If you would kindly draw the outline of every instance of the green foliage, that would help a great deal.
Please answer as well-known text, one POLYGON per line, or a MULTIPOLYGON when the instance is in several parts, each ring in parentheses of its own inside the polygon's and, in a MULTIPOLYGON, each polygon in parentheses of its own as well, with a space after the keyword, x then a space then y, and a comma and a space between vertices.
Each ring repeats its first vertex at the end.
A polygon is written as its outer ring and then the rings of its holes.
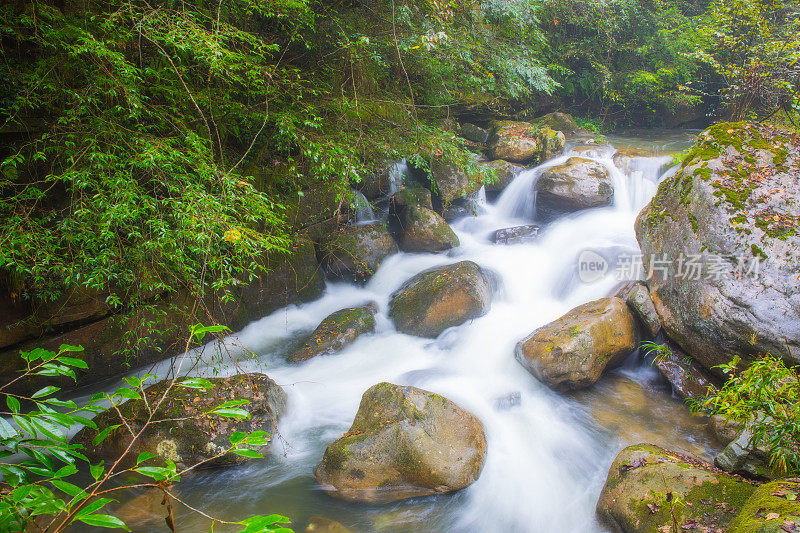
MULTIPOLYGON (((86 426, 99 430, 93 442, 98 445, 119 425, 100 429, 88 416, 119 408, 121 401, 142 399, 146 380, 156 376, 125 378, 126 385, 111 393, 98 393, 82 405, 58 399, 59 387, 46 386, 27 397, 13 393, 13 384, 24 377, 38 376, 74 378, 74 368, 88 368, 83 360, 73 355, 83 348, 63 345, 57 353, 41 349, 20 353, 28 368, 22 375, 0 387, 0 393, 5 399, 6 410, 0 412, 0 531, 23 532, 34 522, 53 532, 63 531, 72 524, 81 523, 98 527, 130 530, 123 522, 106 509, 117 501, 112 496, 132 486, 111 481, 135 472, 143 479, 136 487, 151 487, 164 493, 165 501, 180 501, 171 491, 171 484, 180 481, 182 473, 171 460, 154 464, 155 455, 145 452, 138 455, 135 465, 126 469, 120 467, 119 462, 91 464, 79 444, 69 444, 69 433, 86 426), (90 481, 80 475, 79 470, 89 471, 90 481)), ((237 432, 230 436, 230 446, 215 457, 233 453, 247 457, 262 457, 255 449, 267 444, 271 438, 265 431, 249 433, 237 432)), ((277 531, 291 533, 285 526, 291 520, 279 515, 249 517, 238 522, 213 521, 229 525, 238 525, 240 532, 256 533, 277 531)), ((214 408, 209 415, 237 418, 248 417, 249 413, 240 407, 248 403, 243 400, 231 400, 214 408)), ((214 386, 210 381, 198 377, 172 383, 182 387, 207 389, 214 386)), ((217 328, 194 326, 194 340, 199 342, 204 334, 217 328)), ((151 415, 156 411, 163 397, 152 406, 151 415)), ((160 420, 151 418, 148 424, 157 424, 160 420)), ((124 453, 133 451, 133 443, 124 453)), ((172 515, 170 504, 168 523, 172 515)))
POLYGON ((800 472, 800 412, 797 408, 800 398, 800 385, 796 368, 786 366, 782 359, 768 355, 753 362, 742 371, 738 370, 741 361, 735 360, 718 367, 729 377, 723 388, 711 390, 707 398, 697 404, 696 409, 706 413, 720 415, 732 421, 744 424, 752 434, 751 445, 763 445, 770 451, 770 466, 783 473, 800 472))

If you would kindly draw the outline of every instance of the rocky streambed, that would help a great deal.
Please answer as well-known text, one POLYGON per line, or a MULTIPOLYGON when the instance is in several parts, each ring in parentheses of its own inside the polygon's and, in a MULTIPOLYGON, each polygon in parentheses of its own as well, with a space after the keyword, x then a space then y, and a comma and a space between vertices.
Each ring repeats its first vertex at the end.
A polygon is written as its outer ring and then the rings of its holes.
MULTIPOLYGON (((697 396, 719 379, 709 368, 736 352, 751 358, 757 351, 742 341, 747 335, 772 348, 778 327, 789 336, 781 355, 794 359, 795 293, 789 280, 797 264, 787 253, 795 238, 786 221, 797 221, 791 198, 796 197, 796 148, 788 138, 764 144, 769 133, 753 126, 729 125, 706 131, 679 169, 665 153, 690 145, 689 137, 640 142, 614 138, 610 144, 569 141, 554 129, 502 122, 485 131, 474 125, 463 132, 485 143, 498 173, 498 186, 481 188, 459 169, 433 167, 432 185, 423 188, 411 169, 405 179, 379 188, 387 219, 346 226, 320 240, 317 252, 328 279, 324 296, 310 303, 288 306, 248 325, 224 346, 214 343, 197 352, 202 361, 195 374, 232 376, 234 386, 245 387, 274 438, 267 458, 196 474, 177 488, 187 502, 224 517, 280 512, 317 531, 530 531, 534 532, 637 531, 791 531, 800 521, 795 480, 763 485, 739 475, 762 456, 740 439, 726 449, 728 474, 710 464, 739 431, 713 431, 708 420, 691 415, 678 398, 697 396), (723 273, 734 274, 756 257, 771 275, 769 284, 754 276, 726 276, 720 284, 683 282, 678 258, 699 253, 704 266, 726 261, 723 273), (640 341, 653 338, 668 343, 671 355, 652 365, 641 360, 640 341), (769 168, 767 182, 751 183, 751 168, 769 168), (757 199, 780 185, 784 192, 760 203, 757 199), (655 253, 665 266, 653 275, 655 253), (755 295, 767 292, 770 300, 762 305, 755 295), (242 382, 244 373, 268 374, 242 382)), ((203 432, 191 422, 153 437, 153 452, 191 464, 204 442, 185 447, 174 434, 203 432)), ((157 501, 137 493, 117 510, 142 532, 164 526, 157 501)), ((207 526, 200 517, 178 512, 177 528, 193 531, 207 526)))

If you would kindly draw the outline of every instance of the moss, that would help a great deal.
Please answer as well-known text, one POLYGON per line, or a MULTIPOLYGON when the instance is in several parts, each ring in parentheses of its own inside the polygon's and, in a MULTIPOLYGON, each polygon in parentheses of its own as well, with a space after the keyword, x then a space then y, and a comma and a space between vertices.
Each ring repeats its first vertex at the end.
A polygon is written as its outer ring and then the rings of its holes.
POLYGON ((732 522, 728 530, 732 533, 781 533, 785 531, 792 531, 791 527, 783 530, 782 526, 787 522, 800 522, 800 483, 785 481, 776 481, 759 486, 742 507, 741 511, 732 522))

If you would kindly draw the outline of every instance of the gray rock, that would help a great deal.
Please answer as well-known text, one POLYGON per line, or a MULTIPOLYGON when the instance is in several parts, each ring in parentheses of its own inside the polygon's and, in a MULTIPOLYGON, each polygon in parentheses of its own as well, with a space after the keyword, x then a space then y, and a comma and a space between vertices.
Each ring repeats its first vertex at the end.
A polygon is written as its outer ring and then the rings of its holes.
POLYGON ((513 227, 500 229, 495 231, 492 237, 492 242, 496 244, 510 245, 534 242, 539 238, 539 226, 535 225, 524 225, 513 227))
POLYGON ((487 193, 501 193, 514 179, 518 174, 524 170, 523 166, 518 165, 502 160, 496 160, 483 163, 480 164, 485 168, 493 169, 497 175, 496 179, 485 185, 485 189, 487 193))
POLYGON ((652 338, 655 338, 661 330, 661 326, 657 312, 650 296, 650 292, 645 283, 641 281, 633 281, 625 284, 615 295, 624 300, 633 310, 652 338))
POLYGON ((676 395, 682 398, 701 399, 706 397, 713 382, 704 370, 688 355, 673 343, 669 342, 666 344, 668 355, 664 356, 657 356, 653 364, 671 385, 676 395))
POLYGON ((321 244, 321 262, 326 275, 332 279, 344 279, 357 282, 365 282, 372 276, 384 259, 398 251, 396 244, 385 225, 380 223, 372 224, 350 225, 339 228, 321 244))
POLYGON ((546 126, 536 126, 526 122, 502 121, 493 122, 489 142, 489 154, 492 159, 500 159, 514 163, 531 164, 539 163, 562 152, 565 145, 565 138, 563 133, 554 130, 546 126))
POLYGON ((548 220, 564 214, 586 209, 611 205, 614 193, 614 187, 607 169, 600 163, 593 160, 577 157, 572 157, 563 164, 551 167, 542 172, 535 184, 537 216, 543 219, 548 220))
POLYGON ((489 137, 489 131, 473 124, 469 123, 462 123, 460 126, 460 133, 463 138, 478 143, 486 143, 489 137))
POLYGON ((431 208, 431 195, 428 190, 420 189, 405 189, 395 194, 390 201, 389 212, 390 228, 401 250, 408 252, 436 252, 448 250, 459 245, 459 239, 444 219, 431 208))

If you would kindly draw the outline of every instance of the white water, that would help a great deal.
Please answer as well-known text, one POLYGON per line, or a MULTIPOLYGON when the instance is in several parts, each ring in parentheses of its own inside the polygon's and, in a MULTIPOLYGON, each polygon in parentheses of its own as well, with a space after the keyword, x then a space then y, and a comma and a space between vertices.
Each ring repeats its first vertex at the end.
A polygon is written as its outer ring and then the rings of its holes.
MULTIPOLYGON (((453 225, 462 245, 448 254, 396 254, 385 261, 365 287, 330 282, 323 298, 301 306, 290 306, 253 323, 235 336, 235 366, 209 357, 208 374, 255 370, 267 372, 289 395, 289 413, 281 422, 272 458, 229 470, 204 473, 180 486, 181 494, 198 506, 227 518, 277 512, 297 518, 300 531, 309 515, 320 514, 339 520, 356 531, 585 532, 604 531, 595 521, 594 507, 612 458, 625 445, 646 440, 700 454, 707 451, 707 441, 681 406, 667 396, 651 368, 634 366, 600 383, 595 389, 565 398, 550 391, 524 370, 512 356, 515 343, 537 328, 577 305, 606 295, 618 282, 613 271, 592 285, 579 282, 575 260, 583 249, 638 252, 633 229, 635 217, 656 190, 658 161, 625 175, 611 163, 612 148, 596 158, 611 172, 615 188, 614 206, 578 213, 545 226, 537 243, 509 246, 493 245, 488 239, 495 229, 530 223, 534 214, 532 186, 541 168, 563 162, 570 153, 519 175, 493 205, 479 200, 479 216, 461 219, 453 225), (412 385, 440 393, 477 415, 483 421, 488 441, 487 461, 478 481, 460 493, 377 506, 339 502, 321 493, 314 484, 313 471, 326 445, 348 430, 364 390, 381 381, 412 385), (425 268, 470 259, 499 274, 503 284, 487 315, 443 333, 436 341, 398 334, 386 316, 389 295, 410 277, 425 268), (299 365, 286 364, 284 357, 294 343, 331 312, 372 300, 379 303, 378 332, 361 338, 338 354, 318 357, 299 365), (503 399, 516 392, 521 400, 511 407, 503 399), (260 355, 254 360, 241 355, 240 346, 260 355)), ((178 518, 178 530, 201 531, 198 519, 186 516, 178 518)), ((150 531, 146 518, 142 518, 140 531, 150 531)))

